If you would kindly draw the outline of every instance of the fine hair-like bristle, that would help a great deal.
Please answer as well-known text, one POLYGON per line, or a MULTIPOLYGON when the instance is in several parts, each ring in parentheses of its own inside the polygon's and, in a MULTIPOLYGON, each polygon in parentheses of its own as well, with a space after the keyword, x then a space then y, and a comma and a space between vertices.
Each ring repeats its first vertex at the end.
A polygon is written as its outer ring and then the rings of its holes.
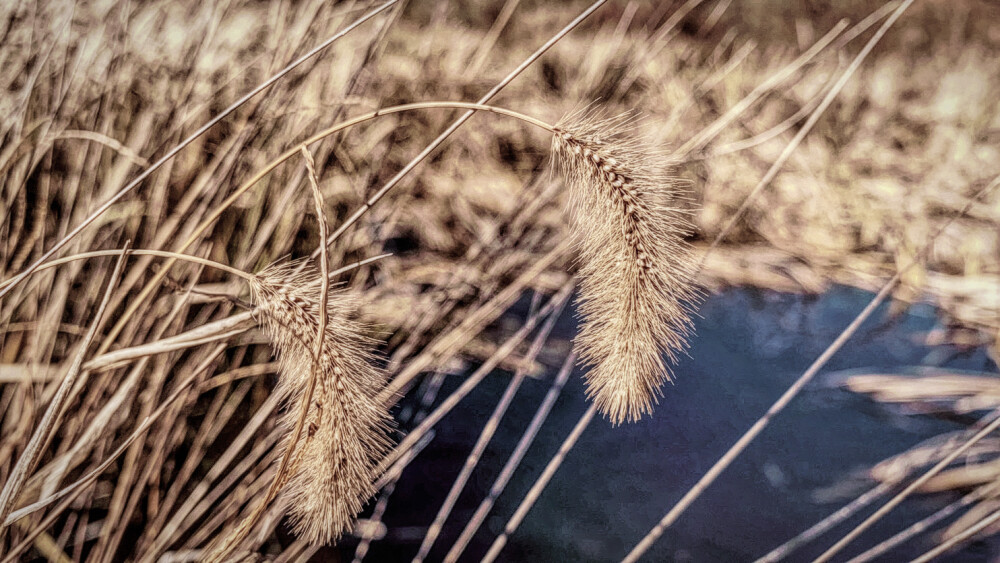
POLYGON ((634 119, 629 115, 607 118, 592 112, 572 114, 557 125, 553 141, 553 155, 567 185, 574 235, 579 248, 579 285, 578 310, 583 322, 575 343, 583 364, 589 367, 586 377, 589 395, 612 424, 637 420, 651 411, 658 398, 662 384, 671 379, 670 365, 676 362, 677 355, 687 347, 691 310, 700 296, 693 283, 694 263, 691 250, 684 237, 692 229, 681 203, 678 183, 670 177, 654 150, 633 135, 634 119))
MULTIPOLYGON (((331 543, 351 529, 354 519, 375 491, 376 467, 392 446, 388 436, 390 416, 376 397, 386 384, 386 375, 373 362, 371 341, 365 337, 358 322, 351 319, 353 301, 346 293, 330 292, 327 308, 327 322, 318 375, 304 429, 294 449, 291 474, 282 492, 296 535, 314 544, 331 543)), ((282 423, 290 429, 295 426, 299 402, 304 399, 309 384, 315 340, 319 331, 320 275, 311 267, 296 275, 294 262, 269 266, 256 276, 250 286, 259 321, 275 347, 281 370, 276 391, 286 398, 288 406, 282 423)))

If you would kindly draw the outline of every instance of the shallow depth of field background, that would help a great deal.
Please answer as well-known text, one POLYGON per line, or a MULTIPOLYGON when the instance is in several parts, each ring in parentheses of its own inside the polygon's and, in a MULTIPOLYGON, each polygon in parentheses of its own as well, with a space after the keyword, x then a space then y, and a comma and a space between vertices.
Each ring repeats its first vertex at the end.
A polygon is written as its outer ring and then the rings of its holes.
MULTIPOLYGON (((647 560, 728 561, 757 558, 875 485, 874 464, 943 433, 962 430, 1000 404, 1000 188, 968 201, 1000 177, 1000 3, 920 0, 893 26, 780 171, 707 258, 699 278, 708 293, 688 352, 653 417, 618 428, 596 419, 500 557, 504 560, 619 560, 839 333, 896 270, 918 260, 895 293, 808 389, 651 551, 647 560)), ((0 4, 0 280, 16 275, 157 157, 264 79, 371 7, 368 2, 49 2, 0 4)), ((721 0, 647 3, 616 0, 606 4, 491 102, 553 122, 586 103, 640 114, 639 128, 664 149, 689 193, 696 253, 702 256, 879 24, 857 28, 882 3, 721 0), (717 128, 720 119, 846 19, 828 45, 717 128)), ((344 281, 363 297, 363 313, 392 374, 406 368, 472 315, 487 319, 427 363, 426 373, 395 410, 403 434, 418 411, 435 406, 523 324, 534 298, 547 300, 574 272, 559 183, 549 169, 545 135, 497 115, 476 115, 331 249, 334 266, 391 251, 344 281)), ((588 4, 511 0, 411 2, 362 26, 217 125, 74 240, 64 253, 133 247, 173 249, 229 193, 275 157, 323 127, 379 107, 425 100, 474 101, 588 4)), ((255 329, 234 337, 199 383, 76 500, 59 510, 21 560, 140 560, 202 547, 244 513, 273 472, 274 417, 225 457, 274 387, 270 347, 255 329)), ((37 275, 0 303, 0 482, 5 481, 101 300, 114 260, 81 261, 37 275)), ((97 466, 211 351, 202 345, 89 372, 28 488, 29 502, 97 466)), ((527 342, 441 423, 435 438, 406 471, 386 506, 384 536, 371 545, 369 561, 409 561, 514 369, 526 365, 527 342)), ((317 224, 301 160, 277 168, 229 209, 190 252, 252 272, 282 257, 305 257, 317 246, 317 224)), ((328 221, 335 227, 450 123, 457 111, 436 109, 389 115, 314 145, 328 221)), ((131 259, 90 357, 166 338, 239 312, 232 303, 183 290, 239 294, 242 287, 222 274, 183 264, 121 327, 114 326, 161 262, 131 259)), ((570 305, 530 368, 529 377, 427 559, 440 561, 495 478, 570 349, 576 323, 570 305)), ((478 561, 587 405, 577 369, 521 468, 464 555, 478 561)), ((953 470, 936 494, 919 494, 841 555, 853 555, 1000 475, 1000 444, 986 442, 953 470)), ((258 541, 261 554, 277 559, 351 560, 358 538, 312 553, 275 518, 258 541)), ((956 515, 895 552, 900 558, 918 555, 971 521, 956 515)), ((998 555, 996 540, 984 539, 949 557, 957 562, 998 555)), ((19 543, 48 510, 9 528, 0 553, 19 543)), ((1000 499, 991 496, 965 510, 995 511, 1000 499)), ((820 554, 818 545, 793 554, 792 561, 820 554)), ((826 546, 851 528, 846 524, 819 543, 826 546)))

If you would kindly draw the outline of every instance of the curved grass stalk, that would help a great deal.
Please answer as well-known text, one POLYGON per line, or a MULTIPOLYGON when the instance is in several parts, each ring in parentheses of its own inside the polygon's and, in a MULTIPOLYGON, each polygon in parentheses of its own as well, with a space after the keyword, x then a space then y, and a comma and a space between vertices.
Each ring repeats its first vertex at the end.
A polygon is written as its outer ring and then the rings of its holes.
MULTIPOLYGON (((130 254, 142 256, 153 256, 167 258, 171 260, 179 260, 213 268, 224 271, 248 281, 254 279, 253 275, 233 267, 207 259, 177 252, 147 249, 129 249, 126 254, 130 254)), ((120 255, 123 251, 109 250, 91 251, 60 258, 44 264, 35 269, 32 273, 44 271, 74 261, 99 257, 120 255)), ((0 289, 16 283, 16 278, 0 283, 0 289)))
POLYGON ((0 290, 0 299, 7 295, 14 287, 23 281, 41 266, 57 252, 112 206, 137 187, 144 180, 187 146, 252 98, 278 81, 303 63, 317 55, 338 40, 375 16, 395 4, 399 0, 389 0, 370 11, 339 32, 324 41, 276 73, 216 115, 193 133, 171 149, 162 157, 131 181, 74 228, 30 266, 10 280, 0 290))
MULTIPOLYGON (((84 369, 98 369, 110 363, 116 363, 156 353, 162 353, 214 341, 237 334, 246 329, 240 327, 245 317, 238 315, 219 322, 217 327, 213 327, 211 334, 204 334, 204 327, 190 331, 181 339, 173 337, 160 343, 170 345, 157 347, 146 345, 115 352, 111 357, 92 360, 83 364, 84 369), (236 319, 236 323, 231 322, 236 319)), ((131 254, 173 258, 219 269, 248 280, 255 279, 253 275, 217 262, 193 256, 164 251, 137 249, 130 249, 124 255, 131 254)), ((19 510, 6 520, 0 519, 0 527, 11 524, 14 520, 19 519, 52 503, 69 493, 73 487, 68 487, 49 497, 19 510)), ((61 258, 43 265, 36 272, 50 269, 69 262, 97 257, 116 256, 123 257, 122 250, 107 250, 82 253, 61 258)), ((337 275, 375 261, 389 255, 382 255, 351 264, 333 271, 326 272, 327 285, 329 279, 337 275)))
MULTIPOLYGON (((329 244, 340 236, 394 187, 414 168, 439 146, 474 114, 475 110, 470 109, 462 115, 396 174, 388 181, 335 231, 327 242, 329 244)), ((596 0, 562 29, 555 34, 490 90, 479 99, 477 103, 486 104, 504 88, 566 35, 608 1, 606 0, 596 0)))
MULTIPOLYGON (((192 255, 168 251, 148 249, 129 249, 127 254, 159 257, 188 262, 221 270, 248 281, 254 280, 254 275, 221 263, 192 255)), ((121 251, 111 250, 100 250, 80 253, 60 258, 46 263, 34 271, 37 273, 74 261, 100 257, 121 255, 121 251)), ((332 277, 371 263, 392 255, 387 253, 375 256, 349 264, 336 270, 330 271, 328 275, 332 277)), ((0 287, 13 283, 13 279, 2 283, 0 287)))
MULTIPOLYGON (((421 162, 474 114, 477 109, 471 108, 428 145, 402 169, 387 182, 340 226, 327 240, 327 245, 331 244, 358 220, 421 162)), ((597 0, 530 55, 479 100, 477 104, 486 104, 490 100, 560 40, 602 6, 608 0, 597 0)), ((299 151, 297 146, 263 169, 224 201, 219 208, 197 227, 191 235, 181 246, 178 251, 183 253, 221 214, 223 209, 227 208, 242 194, 282 162, 299 151)), ((122 315, 118 322, 113 326, 98 353, 103 353, 135 313, 140 305, 148 298, 154 289, 164 278, 172 262, 168 262, 161 271, 143 289, 122 315)), ((307 145, 340 130, 355 124, 355 120, 348 120, 312 140, 302 143, 307 145)), ((385 114, 387 110, 382 110, 357 121, 358 123, 385 114)), ((1 298, 7 290, 2 290, 0 296, 1 298)))
MULTIPOLYGON (((179 247, 177 251, 182 253, 195 243, 214 222, 245 193, 281 164, 301 153, 302 148, 356 125, 382 116, 413 110, 448 108, 452 109, 469 109, 469 114, 479 111, 486 111, 512 117, 552 132, 554 126, 532 117, 514 111, 481 104, 473 104, 462 102, 446 102, 436 101, 400 105, 373 111, 341 122, 315 134, 284 153, 259 170, 224 200, 195 228, 191 234, 179 247)), ((174 262, 171 258, 144 287, 123 313, 108 335, 99 353, 103 353, 124 327, 127 322, 164 278, 174 262)), ((364 213, 343 223, 340 228, 327 239, 327 247, 364 213)), ((365 210, 371 207, 381 196, 369 200, 365 210)), ((17 283, 18 279, 13 279, 9 283, 17 283)), ((312 258, 319 254, 318 248, 312 258)), ((401 179, 402 170, 397 176, 401 179)), ((387 191, 383 188, 382 196, 387 191)))

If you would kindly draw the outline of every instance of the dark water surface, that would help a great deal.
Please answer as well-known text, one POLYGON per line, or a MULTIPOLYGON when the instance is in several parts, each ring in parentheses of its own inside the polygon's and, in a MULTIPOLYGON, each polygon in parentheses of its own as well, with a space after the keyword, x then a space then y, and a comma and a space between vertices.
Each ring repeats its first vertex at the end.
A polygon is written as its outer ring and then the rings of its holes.
MULTIPOLYGON (((752 290, 732 290, 710 297, 701 309, 689 356, 676 368, 676 383, 667 387, 653 418, 615 428, 601 418, 592 422, 501 555, 500 561, 619 561, 723 453, 773 403, 871 299, 871 293, 837 287, 819 298, 752 290)), ((921 365, 996 371, 983 350, 964 352, 945 347, 930 348, 921 344, 925 333, 939 324, 932 307, 919 305, 893 319, 884 305, 820 374, 656 544, 643 561, 751 561, 830 514, 873 485, 856 478, 864 469, 925 439, 964 427, 958 422, 905 413, 835 387, 830 374, 844 370, 905 372, 921 365)), ((410 561, 510 376, 500 372, 492 375, 439 424, 436 438, 407 470, 389 503, 386 539, 373 545, 367 561, 410 561)), ((462 560, 478 561, 587 406, 579 369, 571 377, 529 453, 462 560)), ((439 562, 483 498, 551 384, 554 366, 542 378, 526 380, 448 521, 428 560, 439 562)), ((919 495, 898 508, 838 556, 843 561, 958 497, 919 495)), ((871 509, 794 554, 789 561, 809 561, 859 522, 871 509)), ((996 555, 995 546, 980 542, 943 559, 949 561, 984 561, 996 555)), ((926 534, 890 554, 884 561, 907 560, 933 546, 926 534)), ((572 311, 566 311, 553 334, 554 340, 570 340, 576 327, 572 311)), ((462 383, 460 377, 448 378, 440 398, 462 383)))

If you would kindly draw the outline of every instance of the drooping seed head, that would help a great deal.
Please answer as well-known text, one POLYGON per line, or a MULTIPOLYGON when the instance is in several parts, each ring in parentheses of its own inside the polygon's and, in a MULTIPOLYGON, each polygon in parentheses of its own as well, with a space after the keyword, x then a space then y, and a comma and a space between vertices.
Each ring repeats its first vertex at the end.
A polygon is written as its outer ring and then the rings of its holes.
MULTIPOLYGON (((386 384, 386 376, 372 361, 372 343, 364 336, 360 325, 350 317, 355 305, 347 294, 335 292, 329 295, 326 326, 318 375, 304 429, 294 450, 292 472, 283 492, 296 535, 312 543, 331 543, 350 530, 356 516, 375 492, 376 467, 391 447, 387 434, 391 418, 376 396, 386 384)), ((288 407, 282 423, 290 429, 295 426, 299 403, 307 392, 319 323, 320 282, 316 269, 308 268, 298 274, 294 273, 295 263, 269 266, 257 276, 250 286, 258 318, 276 351, 281 369, 276 391, 286 398, 288 407)))
POLYGON ((692 309, 700 297, 693 283, 694 261, 685 237, 691 229, 678 183, 664 170, 654 149, 633 134, 635 123, 631 115, 608 118, 591 112, 572 114, 559 123, 552 141, 553 155, 566 184, 574 236, 578 244, 580 289, 577 306, 583 322, 575 343, 583 363, 589 367, 586 377, 589 395, 613 424, 640 419, 643 414, 651 413, 663 384, 671 378, 669 366, 686 347, 692 309))

